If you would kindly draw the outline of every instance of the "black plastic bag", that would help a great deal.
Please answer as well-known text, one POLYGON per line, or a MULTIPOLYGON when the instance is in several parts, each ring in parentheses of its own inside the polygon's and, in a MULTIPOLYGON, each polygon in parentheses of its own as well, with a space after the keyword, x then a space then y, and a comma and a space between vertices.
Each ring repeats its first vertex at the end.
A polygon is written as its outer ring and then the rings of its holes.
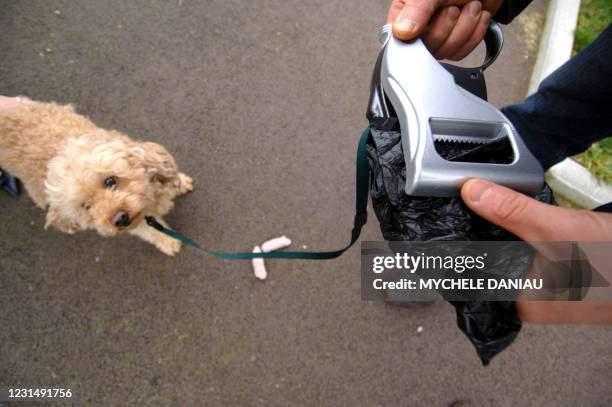
MULTIPOLYGON (((367 148, 370 171, 370 184, 372 204, 385 239, 390 241, 475 240, 495 241, 504 240, 519 240, 516 236, 479 217, 466 206, 460 198, 436 198, 407 196, 405 192, 405 164, 398 121, 394 118, 378 118, 370 117, 370 137, 367 148)), ((488 364, 491 358, 507 347, 513 342, 521 328, 521 323, 516 310, 514 302, 495 302, 483 301, 459 302, 455 301, 450 303, 455 307, 458 325, 475 347, 483 364, 488 364)), ((496 144, 475 146, 468 146, 455 143, 437 143, 436 148, 444 158, 461 157, 464 162, 471 157, 481 162, 483 157, 488 157, 487 161, 496 162, 505 160, 505 149, 496 144)), ((551 189, 547 186, 534 198, 547 203, 554 203, 551 189)))

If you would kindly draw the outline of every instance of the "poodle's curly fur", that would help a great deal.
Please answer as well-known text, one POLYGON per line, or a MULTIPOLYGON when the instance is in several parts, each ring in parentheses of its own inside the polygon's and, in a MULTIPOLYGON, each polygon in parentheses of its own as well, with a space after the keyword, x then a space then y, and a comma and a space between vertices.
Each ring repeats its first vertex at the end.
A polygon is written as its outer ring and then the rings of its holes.
POLYGON ((179 171, 173 158, 165 148, 156 143, 135 141, 117 131, 101 129, 86 117, 77 114, 72 107, 29 100, 9 109, 0 110, 0 167, 10 172, 22 181, 25 188, 36 205, 47 211, 45 227, 52 226, 66 233, 73 233, 80 230, 94 229, 104 236, 111 236, 121 232, 126 232, 136 235, 153 244, 166 254, 173 255, 180 250, 180 242, 164 235, 148 226, 144 220, 145 216, 156 216, 161 223, 165 224, 161 218, 172 209, 175 197, 192 190, 192 179, 179 171))

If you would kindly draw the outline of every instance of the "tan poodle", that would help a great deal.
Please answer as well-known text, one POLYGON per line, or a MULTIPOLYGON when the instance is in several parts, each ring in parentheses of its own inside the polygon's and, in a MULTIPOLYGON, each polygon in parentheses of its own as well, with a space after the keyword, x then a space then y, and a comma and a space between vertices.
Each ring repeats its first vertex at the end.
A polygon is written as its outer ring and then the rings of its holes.
POLYGON ((45 228, 51 225, 64 232, 71 234, 79 230, 94 229, 103 236, 111 236, 124 231, 137 236, 154 245, 167 255, 173 255, 180 250, 180 242, 164 235, 147 225, 144 216, 154 216, 165 225, 161 217, 172 209, 175 197, 192 190, 192 179, 179 171, 173 158, 165 148, 156 143, 135 141, 117 131, 101 129, 87 118, 77 114, 71 106, 62 106, 52 103, 35 102, 25 98, 8 98, 0 96, 0 166, 21 180, 30 196, 37 206, 47 211, 45 228))

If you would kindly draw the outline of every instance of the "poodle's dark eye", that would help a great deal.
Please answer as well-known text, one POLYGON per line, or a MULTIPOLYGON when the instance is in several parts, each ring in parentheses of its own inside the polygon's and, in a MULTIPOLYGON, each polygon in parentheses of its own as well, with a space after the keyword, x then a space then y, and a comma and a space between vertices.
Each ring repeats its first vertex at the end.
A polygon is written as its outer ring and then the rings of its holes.
POLYGON ((114 176, 110 176, 105 179, 104 182, 105 187, 110 188, 116 185, 117 183, 117 178, 114 176))
POLYGON ((82 202, 82 207, 87 210, 89 210, 91 207, 91 203, 89 202, 84 202, 83 204, 82 202))

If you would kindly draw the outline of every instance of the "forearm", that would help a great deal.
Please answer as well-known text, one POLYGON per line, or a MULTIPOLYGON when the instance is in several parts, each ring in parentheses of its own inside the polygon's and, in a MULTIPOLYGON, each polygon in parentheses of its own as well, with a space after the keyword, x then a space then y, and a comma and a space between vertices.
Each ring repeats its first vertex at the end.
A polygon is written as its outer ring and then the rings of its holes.
POLYGON ((546 78, 541 84, 538 91, 521 103, 505 107, 501 109, 515 126, 528 147, 546 169, 568 157, 586 150, 593 142, 612 135, 612 122, 610 108, 612 102, 612 26, 609 26, 598 39, 546 78))

